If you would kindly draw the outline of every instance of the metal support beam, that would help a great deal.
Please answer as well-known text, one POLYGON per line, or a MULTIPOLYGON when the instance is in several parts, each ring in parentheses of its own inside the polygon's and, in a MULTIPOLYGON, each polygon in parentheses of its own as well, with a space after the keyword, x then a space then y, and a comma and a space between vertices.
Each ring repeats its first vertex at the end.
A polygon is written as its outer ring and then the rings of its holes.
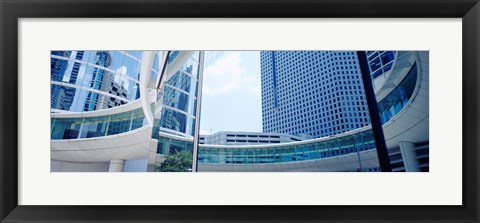
POLYGON ((201 106, 202 92, 203 80, 204 60, 204 56, 205 52, 204 51, 200 51, 199 60, 199 70, 198 79, 197 98, 196 106, 197 106, 195 117, 194 141, 193 146, 193 157, 192 168, 192 172, 197 172, 198 168, 198 152, 199 142, 200 120, 201 106))
POLYGON ((391 172, 389 156, 383 132, 382 124, 380 119, 377 102, 370 74, 369 66, 367 58, 365 51, 357 51, 357 53, 363 82, 366 95, 367 103, 369 111, 372 128, 376 145, 376 149, 379 161, 380 167, 382 172, 391 172))

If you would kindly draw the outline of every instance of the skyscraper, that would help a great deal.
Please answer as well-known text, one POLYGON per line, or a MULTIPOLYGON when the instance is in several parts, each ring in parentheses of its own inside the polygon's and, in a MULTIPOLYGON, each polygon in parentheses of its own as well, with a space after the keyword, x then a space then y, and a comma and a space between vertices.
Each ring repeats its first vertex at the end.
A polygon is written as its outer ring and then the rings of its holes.
POLYGON ((321 137, 341 133, 368 125, 370 121, 363 85, 356 53, 352 51, 262 51, 261 56, 262 108, 263 132, 271 132, 293 134, 307 134, 313 137, 321 137))
MULTIPOLYGON (((123 85, 123 80, 119 83, 115 82, 115 76, 111 73, 107 72, 103 77, 102 83, 100 89, 103 92, 108 92, 118 97, 125 98, 126 98, 128 92, 123 85)), ((107 95, 100 94, 97 101, 96 106, 96 110, 104 109, 109 108, 115 107, 121 105, 126 104, 126 102, 117 98, 111 97, 105 96, 107 95)))
POLYGON ((77 62, 83 60, 84 51, 52 51, 52 61, 58 61, 58 63, 65 64, 65 70, 51 70, 52 80, 57 81, 52 83, 52 89, 60 89, 54 102, 53 98, 52 101, 51 108, 61 110, 70 110, 73 103, 77 88, 71 87, 64 85, 57 85, 63 82, 63 83, 67 84, 73 84, 77 83, 79 72, 82 63, 77 62), (67 60, 71 57, 75 57, 75 62, 72 64, 67 60), (53 79, 55 75, 57 78, 53 79))
MULTIPOLYGON (((102 87, 103 81, 105 75, 108 74, 108 71, 104 69, 100 69, 97 67, 95 67, 92 74, 92 77, 89 83, 89 87, 92 89, 98 90, 102 87)), ((96 65, 107 68, 111 65, 111 57, 108 51, 99 51, 96 53, 95 60, 95 65, 96 65)), ((96 110, 97 106, 97 103, 99 95, 98 93, 91 91, 89 91, 87 96, 87 100, 85 101, 84 110, 85 111, 91 111, 96 110)))
MULTIPOLYGON (((62 81, 63 78, 68 65, 68 61, 54 58, 52 58, 51 61, 51 79, 58 82, 62 81)), ((51 107, 54 108, 58 107, 58 105, 63 103, 59 103, 59 101, 63 97, 59 96, 61 95, 62 87, 58 85, 52 85, 51 88, 51 107)), ((52 51, 52 55, 69 58, 68 57, 70 56, 71 52, 72 51, 52 51)))
POLYGON ((193 137, 194 133, 195 118, 196 112, 196 105, 198 84, 199 64, 200 51, 173 51, 170 55, 168 61, 168 67, 174 68, 175 72, 170 79, 166 81, 163 96, 163 107, 160 122, 160 130, 164 132, 170 133, 183 136, 193 137), (178 61, 182 61, 182 65, 178 64, 178 61))
MULTIPOLYGON (((138 84, 139 70, 142 52, 140 51, 51 51, 51 107, 52 111, 59 113, 66 111, 75 112, 92 111, 104 109, 126 104, 139 98, 138 84)), ((158 71, 152 67, 153 75, 158 71)))

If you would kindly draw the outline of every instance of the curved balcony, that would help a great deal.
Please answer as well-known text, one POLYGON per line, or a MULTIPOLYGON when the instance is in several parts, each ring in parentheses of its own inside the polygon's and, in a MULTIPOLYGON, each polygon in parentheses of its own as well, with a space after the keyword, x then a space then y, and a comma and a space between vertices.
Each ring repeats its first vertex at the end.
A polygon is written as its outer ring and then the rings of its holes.
MULTIPOLYGON (((371 128, 369 126, 358 129, 337 135, 333 137, 326 137, 302 141, 287 143, 256 145, 211 145, 199 144, 198 167, 198 171, 284 171, 317 171, 320 169, 324 171, 358 171, 373 170, 378 167, 378 160, 375 150, 375 143, 371 128)), ((160 136, 158 149, 165 153, 171 152, 172 148, 175 150, 192 150, 194 140, 162 133, 160 136)))
POLYGON ((51 140, 74 139, 78 139, 100 137, 115 135, 131 131, 142 127, 148 124, 142 108, 141 107, 135 109, 117 113, 115 110, 109 110, 112 114, 105 114, 98 116, 76 117, 68 118, 64 117, 52 116, 51 121, 51 140))
POLYGON ((115 159, 138 159, 144 157, 148 154, 152 128, 147 123, 140 101, 137 100, 125 105, 103 110, 88 112, 51 113, 51 159, 54 160, 72 162, 105 162, 115 159))

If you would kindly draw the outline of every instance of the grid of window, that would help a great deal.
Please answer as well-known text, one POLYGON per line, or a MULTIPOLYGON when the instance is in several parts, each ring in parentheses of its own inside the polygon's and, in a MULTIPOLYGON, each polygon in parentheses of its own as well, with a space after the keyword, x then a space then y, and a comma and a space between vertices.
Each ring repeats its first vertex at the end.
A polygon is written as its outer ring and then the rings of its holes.
MULTIPOLYGON (((52 58, 51 61, 51 80, 56 81, 61 81, 64 75, 68 65, 68 61, 54 58, 52 58)), ((61 91, 62 86, 56 85, 52 85, 51 88, 51 107, 54 108, 58 103, 58 97, 61 91)), ((71 51, 52 51, 52 55, 54 55, 62 57, 69 58, 71 51)), ((63 105, 63 103, 60 104, 63 105)), ((66 109, 61 109, 64 110, 66 109)))
POLYGON ((278 144, 267 148, 254 146, 247 148, 231 146, 227 147, 211 146, 206 144, 199 146, 198 162, 202 164, 251 164, 274 163, 290 162, 306 160, 318 159, 337 156, 374 149, 376 149, 372 130, 370 129, 356 134, 344 136, 328 140, 324 140, 294 145, 288 145, 278 144))
POLYGON ((186 141, 178 140, 171 138, 160 136, 158 138, 157 150, 157 154, 169 154, 174 153, 178 151, 193 151, 193 142, 191 141, 186 141))
POLYGON ((385 73, 391 69, 394 61, 395 55, 394 51, 366 51, 367 57, 367 59, 369 63, 369 68, 372 79, 374 79, 385 73))
MULTIPOLYGON (((139 79, 141 62, 143 51, 99 51, 89 50, 87 51, 51 51, 51 107, 56 112, 69 111, 73 112, 92 111, 116 107, 140 98, 139 79)), ((176 64, 176 59, 184 55, 188 56, 187 60, 181 64, 175 65, 176 72, 170 79, 166 81, 161 112, 166 115, 156 125, 168 130, 177 131, 182 134, 193 135, 194 121, 196 110, 195 101, 196 103, 199 63, 199 51, 173 51, 168 59, 169 64, 176 64)), ((150 75, 150 80, 156 80, 158 76, 159 62, 159 52, 156 52, 150 75)), ((109 129, 114 132, 114 127, 109 129)))
MULTIPOLYGON (((90 50, 86 51, 51 51, 51 109, 77 112, 84 111, 92 111, 115 107, 139 98, 139 74, 142 51, 97 51, 90 50)), ((156 77, 158 70, 158 55, 156 55, 152 68, 152 72, 151 76, 156 77)))
POLYGON ((337 134, 365 126, 370 124, 367 105, 356 53, 345 51, 262 51, 261 56, 262 118, 264 132, 288 133, 293 135, 302 134, 307 134, 313 137, 320 137, 337 134))
POLYGON ((418 74, 417 66, 415 62, 405 77, 398 85, 398 86, 379 102, 378 101, 378 106, 379 114, 382 124, 386 123, 393 117, 399 113, 407 104, 415 88, 416 83, 418 74))
POLYGON ((117 114, 84 118, 51 118, 51 139, 66 139, 89 138, 105 136, 118 134, 130 131, 144 126, 148 123, 141 108, 117 114))
POLYGON ((212 135, 200 135, 200 144, 221 145, 244 145, 263 144, 282 143, 305 140, 311 138, 303 138, 298 136, 294 136, 289 134, 273 133, 267 133, 245 132, 219 132, 212 135))
MULTIPOLYGON (((194 136, 194 129, 196 110, 196 101, 198 80, 199 60, 200 51, 194 51, 189 57, 180 67, 170 79, 166 81, 163 97, 162 111, 160 121, 161 131, 183 135, 194 136)), ((168 61, 169 64, 173 64, 178 56, 188 52, 175 51, 170 54, 168 61)))

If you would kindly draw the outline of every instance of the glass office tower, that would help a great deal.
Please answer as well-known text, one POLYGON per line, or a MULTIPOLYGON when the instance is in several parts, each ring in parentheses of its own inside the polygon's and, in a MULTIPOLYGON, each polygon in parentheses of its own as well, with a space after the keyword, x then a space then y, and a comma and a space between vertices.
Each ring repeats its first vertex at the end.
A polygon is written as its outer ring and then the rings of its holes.
POLYGON ((359 128, 371 124, 356 52, 352 51, 262 51, 261 56, 262 108, 263 131, 292 134, 292 135, 305 134, 315 138, 337 134, 359 128))
MULTIPOLYGON (((75 112, 100 110, 110 108, 129 103, 129 102, 139 98, 138 86, 139 82, 139 71, 142 51, 90 51, 51 51, 51 79, 52 99, 51 106, 52 112, 62 112, 66 111, 75 112), (54 94, 53 89, 59 89, 59 94, 54 94)), ((152 73, 157 73, 158 58, 152 67, 152 73)))
MULTIPOLYGON (((97 111, 116 107, 130 103, 140 98, 139 86, 140 82, 140 68, 143 51, 92 51, 51 51, 51 112, 56 113, 97 111)), ((198 81, 199 51, 173 51, 168 60, 169 65, 175 65, 168 70, 174 73, 166 82, 162 102, 162 117, 155 124, 160 126, 160 131, 185 136, 193 136, 196 109, 195 107, 198 81)), ((116 127, 109 125, 109 131, 120 132, 128 131, 131 127, 128 120, 124 120, 122 125, 116 123, 116 127)), ((151 71, 150 78, 158 77, 159 65, 159 52, 155 52, 155 56, 151 71)), ((70 138, 76 138, 80 135, 65 134, 70 138)), ((55 138, 61 138, 64 136, 55 134, 55 138)))
POLYGON ((199 65, 199 51, 174 51, 170 54, 167 65, 175 70, 171 78, 166 81, 163 98, 163 107, 160 122, 160 130, 164 132, 184 136, 193 137, 196 111, 196 103, 198 83, 199 65), (180 66, 175 64, 177 60, 181 60, 183 62, 180 66))
MULTIPOLYGON (((54 81, 58 82, 62 81, 65 74, 66 68, 67 70, 68 61, 54 58, 52 58, 51 61, 51 80, 54 81)), ((63 96, 59 98, 60 94, 64 89, 59 85, 52 85, 51 88, 51 108, 58 108, 62 106, 65 106, 65 103, 61 100, 65 98, 63 96)), ((69 58, 71 51, 52 51, 52 55, 64 58, 69 58)), ((61 109, 64 110, 66 109, 61 109)))

